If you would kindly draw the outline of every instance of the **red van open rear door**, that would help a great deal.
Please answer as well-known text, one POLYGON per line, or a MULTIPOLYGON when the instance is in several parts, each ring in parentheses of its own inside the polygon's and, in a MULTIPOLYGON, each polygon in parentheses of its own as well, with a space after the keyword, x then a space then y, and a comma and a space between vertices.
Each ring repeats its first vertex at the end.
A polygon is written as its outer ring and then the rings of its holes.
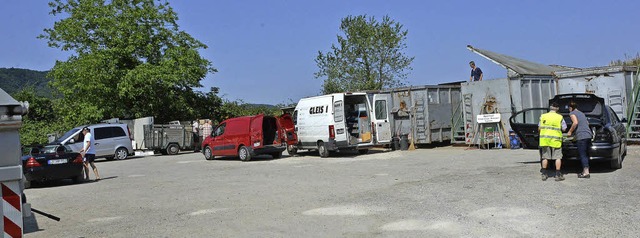
POLYGON ((295 132, 295 126, 291 115, 287 113, 282 115, 278 117, 278 120, 280 125, 284 131, 284 141, 286 141, 287 145, 293 145, 297 143, 297 136, 295 132))
POLYGON ((263 132, 262 130, 264 114, 260 114, 255 116, 250 119, 250 139, 251 145, 247 145, 255 148, 264 147, 263 138, 263 132))

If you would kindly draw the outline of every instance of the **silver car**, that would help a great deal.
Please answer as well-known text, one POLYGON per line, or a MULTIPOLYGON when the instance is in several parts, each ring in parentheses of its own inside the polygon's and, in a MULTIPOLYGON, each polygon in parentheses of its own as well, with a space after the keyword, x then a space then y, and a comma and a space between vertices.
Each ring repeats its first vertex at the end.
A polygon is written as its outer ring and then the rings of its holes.
POLYGON ((125 159, 134 152, 132 144, 133 136, 126 124, 95 124, 91 125, 85 125, 74 128, 64 134, 64 135, 54 142, 55 143, 69 146, 74 152, 79 152, 83 147, 84 136, 81 132, 82 128, 87 127, 90 129, 90 133, 93 135, 95 143, 96 155, 97 158, 105 158, 108 160, 116 159, 121 160, 125 159))

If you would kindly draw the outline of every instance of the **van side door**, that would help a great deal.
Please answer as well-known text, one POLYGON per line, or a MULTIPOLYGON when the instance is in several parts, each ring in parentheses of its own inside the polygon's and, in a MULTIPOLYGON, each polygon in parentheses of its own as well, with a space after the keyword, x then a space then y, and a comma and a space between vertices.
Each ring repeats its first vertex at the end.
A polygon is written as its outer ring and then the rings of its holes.
POLYGON ((386 144, 391 142, 391 135, 392 137, 390 122, 389 112, 390 94, 373 94, 373 121, 376 127, 375 130, 377 143, 382 144, 386 144))
POLYGON ((92 135, 94 138, 94 144, 96 153, 96 157, 106 156, 114 154, 115 150, 114 146, 115 146, 114 142, 110 139, 114 136, 112 134, 113 130, 109 127, 94 127, 93 130, 92 135))
POLYGON ((333 97, 333 105, 331 106, 332 110, 332 119, 334 123, 333 128, 334 126, 335 140, 338 141, 348 141, 348 133, 346 127, 345 107, 344 98, 344 94, 335 94, 333 97))
POLYGON ((296 142, 297 144, 298 136, 298 130, 299 132, 298 125, 298 110, 294 110, 292 117, 293 127, 294 132, 296 135, 296 142))
POLYGON ((212 151, 212 155, 217 156, 221 156, 234 155, 235 146, 232 142, 227 139, 226 130, 227 124, 226 122, 219 125, 214 129, 212 134, 213 138, 210 144, 212 151))

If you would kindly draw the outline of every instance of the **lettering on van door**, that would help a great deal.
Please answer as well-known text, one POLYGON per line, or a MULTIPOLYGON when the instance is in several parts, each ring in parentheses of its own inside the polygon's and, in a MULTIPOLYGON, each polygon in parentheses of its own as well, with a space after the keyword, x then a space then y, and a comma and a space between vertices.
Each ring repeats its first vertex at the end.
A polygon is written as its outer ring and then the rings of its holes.
POLYGON ((309 114, 313 115, 314 114, 319 114, 328 113, 328 105, 324 105, 326 106, 320 106, 310 107, 309 112, 309 114))

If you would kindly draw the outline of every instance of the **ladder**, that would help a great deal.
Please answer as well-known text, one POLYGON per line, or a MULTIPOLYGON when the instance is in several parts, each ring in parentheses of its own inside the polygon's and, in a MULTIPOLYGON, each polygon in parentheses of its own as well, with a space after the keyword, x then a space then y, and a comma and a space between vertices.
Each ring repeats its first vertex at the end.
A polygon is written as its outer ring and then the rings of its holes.
POLYGON ((475 138, 474 128, 475 130, 475 119, 474 121, 472 94, 467 94, 463 95, 463 111, 464 123, 463 127, 465 139, 465 143, 467 144, 471 144, 475 143, 475 141, 471 141, 475 138))
POLYGON ((451 143, 454 144, 464 144, 465 142, 465 130, 463 112, 463 102, 459 101, 457 105, 455 105, 455 107, 454 111, 452 115, 452 128, 451 143))
POLYGON ((627 115, 628 120, 627 123, 627 141, 640 142, 640 82, 638 82, 638 73, 640 73, 640 66, 634 75, 633 86, 633 92, 631 100, 629 100, 627 115))
POLYGON ((424 143, 428 141, 433 142, 430 138, 427 138, 427 130, 426 132, 427 125, 425 125, 425 103, 424 98, 416 98, 414 110, 414 119, 415 124, 413 122, 410 124, 415 125, 415 134, 414 143, 424 143))

